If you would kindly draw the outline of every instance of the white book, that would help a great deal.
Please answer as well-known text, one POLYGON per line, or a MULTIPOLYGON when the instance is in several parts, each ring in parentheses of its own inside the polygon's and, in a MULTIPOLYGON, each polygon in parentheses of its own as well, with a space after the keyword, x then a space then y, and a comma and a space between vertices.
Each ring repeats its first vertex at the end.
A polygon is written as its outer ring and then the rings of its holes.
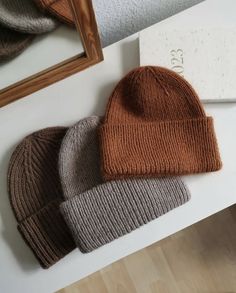
POLYGON ((200 99, 204 102, 231 102, 236 101, 236 29, 232 28, 215 28, 171 30, 165 30, 158 28, 157 24, 139 33, 140 49, 140 65, 159 65, 173 70, 183 76, 186 80, 190 82, 199 95, 200 99))

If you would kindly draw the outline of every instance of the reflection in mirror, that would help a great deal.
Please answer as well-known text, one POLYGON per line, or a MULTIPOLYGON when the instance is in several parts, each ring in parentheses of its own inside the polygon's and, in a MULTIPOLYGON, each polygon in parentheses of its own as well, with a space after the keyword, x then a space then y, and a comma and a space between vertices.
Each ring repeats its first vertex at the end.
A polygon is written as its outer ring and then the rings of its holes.
POLYGON ((72 57, 76 56, 84 52, 84 49, 78 32, 75 28, 70 3, 66 0, 61 1, 49 0, 0 0, 0 89, 3 89, 13 84, 38 73, 46 69, 72 57))

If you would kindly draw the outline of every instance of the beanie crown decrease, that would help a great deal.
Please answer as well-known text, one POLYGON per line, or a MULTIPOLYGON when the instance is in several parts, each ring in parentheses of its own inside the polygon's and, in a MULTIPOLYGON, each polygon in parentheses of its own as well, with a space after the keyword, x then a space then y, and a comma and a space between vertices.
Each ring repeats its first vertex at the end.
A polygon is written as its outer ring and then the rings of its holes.
POLYGON ((105 123, 124 123, 133 123, 170 121, 188 119, 201 118, 206 116, 203 108, 197 94, 188 82, 173 72, 165 68, 146 66, 135 69, 126 75, 117 85, 110 98, 105 117, 105 123))

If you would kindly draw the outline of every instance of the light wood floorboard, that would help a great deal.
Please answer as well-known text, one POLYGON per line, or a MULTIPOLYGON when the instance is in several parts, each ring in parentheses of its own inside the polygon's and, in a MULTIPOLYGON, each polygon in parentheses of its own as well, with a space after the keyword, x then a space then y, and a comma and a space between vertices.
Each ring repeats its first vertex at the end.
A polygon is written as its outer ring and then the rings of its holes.
POLYGON ((171 236, 167 238, 118 261, 80 281, 73 284, 57 292, 58 293, 236 293, 236 205, 235 205, 171 236))

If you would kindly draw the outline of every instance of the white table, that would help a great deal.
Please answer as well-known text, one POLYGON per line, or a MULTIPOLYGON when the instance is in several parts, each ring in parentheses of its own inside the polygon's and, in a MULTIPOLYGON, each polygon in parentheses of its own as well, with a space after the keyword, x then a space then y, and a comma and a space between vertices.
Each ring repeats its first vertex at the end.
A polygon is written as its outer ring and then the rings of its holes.
MULTIPOLYGON (((70 125, 81 118, 94 114, 103 114, 107 99, 117 81, 128 71, 139 64, 137 34, 110 46, 104 50, 105 61, 93 67, 5 107, 0 110, 0 267, 0 292, 7 293, 44 293, 53 292, 88 275, 97 270, 125 256, 149 245, 229 206, 236 202, 236 104, 214 104, 205 106, 207 113, 215 117, 215 125, 221 153, 224 165, 223 170, 215 173, 190 176, 184 178, 192 194, 192 198, 190 202, 133 232, 89 254, 82 254, 77 249, 48 270, 41 269, 30 250, 23 241, 16 228, 16 221, 10 208, 6 186, 6 173, 10 156, 14 148, 25 135, 44 127, 58 125, 70 125)), ((234 0, 208 0, 160 23, 158 28, 190 26, 196 27, 211 26, 236 26, 235 10, 236 4, 234 0)))

